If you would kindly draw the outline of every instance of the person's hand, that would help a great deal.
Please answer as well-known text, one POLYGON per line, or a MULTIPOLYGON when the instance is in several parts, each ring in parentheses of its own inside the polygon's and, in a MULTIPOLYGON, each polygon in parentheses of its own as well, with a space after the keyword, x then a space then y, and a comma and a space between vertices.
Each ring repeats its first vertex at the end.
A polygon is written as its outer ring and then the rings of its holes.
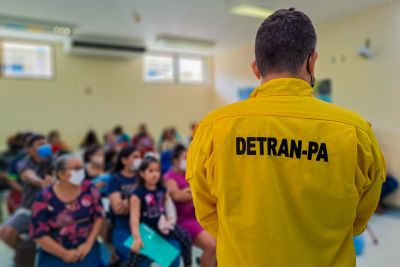
POLYGON ((171 217, 172 218, 168 218, 167 220, 167 224, 166 225, 167 229, 172 230, 174 230, 175 226, 175 219, 171 217))
POLYGON ((137 254, 140 254, 140 249, 144 247, 144 245, 141 238, 136 238, 133 243, 131 247, 131 251, 137 254))
POLYGON ((86 242, 84 243, 78 247, 77 251, 79 254, 81 262, 84 258, 85 258, 92 248, 92 244, 88 243, 90 242, 86 242))
POLYGON ((42 181, 42 188, 45 188, 51 185, 52 183, 53 185, 54 180, 52 176, 48 175, 45 175, 44 179, 42 181))
POLYGON ((159 220, 158 223, 158 227, 162 234, 167 235, 171 232, 170 231, 174 229, 174 225, 172 221, 167 220, 165 216, 163 215, 162 215, 159 220))
POLYGON ((190 187, 188 187, 182 190, 185 195, 191 198, 192 198, 192 195, 190 187))
POLYGON ((77 250, 66 250, 64 254, 63 252, 62 260, 67 263, 75 263, 79 261, 80 260, 80 256, 77 250))
POLYGON ((106 186, 105 182, 101 181, 102 182, 99 182, 95 184, 96 188, 100 189, 106 186))
POLYGON ((186 187, 188 188, 183 189, 183 191, 186 195, 187 194, 191 195, 191 191, 190 187, 186 187))

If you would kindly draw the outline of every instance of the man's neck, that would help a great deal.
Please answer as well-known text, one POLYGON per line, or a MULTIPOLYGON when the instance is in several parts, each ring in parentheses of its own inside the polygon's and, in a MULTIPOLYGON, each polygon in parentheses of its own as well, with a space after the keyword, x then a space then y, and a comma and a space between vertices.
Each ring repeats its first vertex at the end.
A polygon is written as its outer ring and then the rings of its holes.
POLYGON ((306 75, 302 74, 295 75, 291 73, 270 73, 272 74, 268 74, 260 79, 262 85, 263 84, 267 82, 275 79, 284 78, 295 78, 304 80, 309 83, 311 82, 308 79, 307 81, 306 75))

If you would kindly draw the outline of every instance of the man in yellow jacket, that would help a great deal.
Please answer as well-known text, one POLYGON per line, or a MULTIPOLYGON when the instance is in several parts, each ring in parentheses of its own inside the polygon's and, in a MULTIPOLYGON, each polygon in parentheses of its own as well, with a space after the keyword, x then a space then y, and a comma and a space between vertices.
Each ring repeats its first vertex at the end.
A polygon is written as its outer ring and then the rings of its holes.
POLYGON ((197 218, 203 227, 217 239, 217 258, 219 267, 334 267, 356 266, 353 236, 363 232, 378 203, 382 183, 385 178, 385 164, 379 146, 368 122, 352 111, 313 98, 314 68, 317 57, 316 46, 316 34, 311 21, 306 15, 293 9, 278 11, 263 22, 257 33, 255 48, 255 61, 252 65, 254 73, 261 82, 249 99, 219 109, 208 114, 197 127, 188 155, 187 178, 191 187, 197 218))

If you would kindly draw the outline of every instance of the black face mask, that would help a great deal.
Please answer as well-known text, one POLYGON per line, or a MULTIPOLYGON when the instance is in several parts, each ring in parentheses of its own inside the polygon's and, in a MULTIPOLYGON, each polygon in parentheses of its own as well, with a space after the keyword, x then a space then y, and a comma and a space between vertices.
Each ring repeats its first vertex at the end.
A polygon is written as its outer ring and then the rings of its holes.
POLYGON ((313 89, 315 85, 315 77, 311 74, 309 66, 309 60, 312 54, 313 53, 311 53, 308 58, 307 61, 307 70, 311 77, 311 80, 310 85, 313 89))

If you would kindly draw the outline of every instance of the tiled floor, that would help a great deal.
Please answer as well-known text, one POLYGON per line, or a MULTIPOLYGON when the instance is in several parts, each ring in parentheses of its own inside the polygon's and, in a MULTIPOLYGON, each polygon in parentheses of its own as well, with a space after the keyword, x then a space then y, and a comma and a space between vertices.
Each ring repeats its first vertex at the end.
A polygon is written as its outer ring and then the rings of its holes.
MULTIPOLYGON (((379 243, 377 246, 373 245, 372 241, 368 234, 364 234, 366 246, 364 254, 357 258, 357 267, 400 267, 400 211, 393 211, 384 215, 377 215, 373 217, 369 224, 379 239, 379 243)), ((0 267, 10 267, 13 254, 5 245, 0 242, 0 267)), ((194 254, 198 254, 197 250, 194 254)))
POLYGON ((369 224, 379 239, 379 243, 377 246, 373 245, 371 238, 365 233, 366 243, 365 253, 357 259, 357 266, 364 267, 400 267, 400 211, 395 211, 385 215, 377 215, 372 218, 369 224))
POLYGON ((0 266, 3 267, 7 267, 11 266, 12 257, 13 253, 8 247, 6 247, 4 243, 0 242, 0 266))

